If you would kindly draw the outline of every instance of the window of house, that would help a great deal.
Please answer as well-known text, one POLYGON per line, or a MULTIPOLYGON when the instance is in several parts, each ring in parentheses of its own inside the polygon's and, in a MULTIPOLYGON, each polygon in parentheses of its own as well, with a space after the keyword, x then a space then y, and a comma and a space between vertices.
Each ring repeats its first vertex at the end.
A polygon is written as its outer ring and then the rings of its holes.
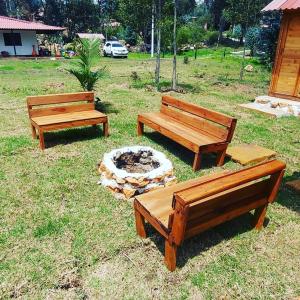
POLYGON ((21 35, 20 33, 3 33, 4 41, 5 46, 22 46, 21 35))

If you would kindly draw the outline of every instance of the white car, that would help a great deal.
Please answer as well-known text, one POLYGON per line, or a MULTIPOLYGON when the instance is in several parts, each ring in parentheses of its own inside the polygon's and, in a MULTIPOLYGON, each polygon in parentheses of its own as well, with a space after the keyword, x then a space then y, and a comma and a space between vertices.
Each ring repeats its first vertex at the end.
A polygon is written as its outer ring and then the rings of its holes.
POLYGON ((119 57, 128 57, 128 52, 127 48, 120 44, 119 42, 115 41, 107 41, 104 46, 103 51, 104 56, 119 57))

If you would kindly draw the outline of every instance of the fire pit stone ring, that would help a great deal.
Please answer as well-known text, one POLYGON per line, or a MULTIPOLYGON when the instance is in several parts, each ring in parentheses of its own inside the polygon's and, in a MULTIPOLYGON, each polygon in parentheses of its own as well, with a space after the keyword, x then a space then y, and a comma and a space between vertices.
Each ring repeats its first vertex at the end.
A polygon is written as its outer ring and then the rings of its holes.
POLYGON ((127 198, 127 199, 140 194, 176 183, 176 178, 174 175, 173 166, 171 162, 163 153, 146 146, 131 146, 113 150, 109 153, 105 153, 102 161, 99 165, 99 170, 101 177, 99 183, 107 187, 115 194, 116 198, 122 199, 127 198))

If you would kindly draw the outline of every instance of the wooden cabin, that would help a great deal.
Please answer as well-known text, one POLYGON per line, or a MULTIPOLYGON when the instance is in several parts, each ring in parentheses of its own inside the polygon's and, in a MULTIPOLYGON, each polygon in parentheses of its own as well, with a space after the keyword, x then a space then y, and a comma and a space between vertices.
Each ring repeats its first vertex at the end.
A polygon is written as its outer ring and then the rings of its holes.
POLYGON ((300 101, 300 0, 274 0, 262 10, 265 11, 281 10, 283 13, 275 61, 272 74, 272 78, 269 93, 270 96, 300 101))

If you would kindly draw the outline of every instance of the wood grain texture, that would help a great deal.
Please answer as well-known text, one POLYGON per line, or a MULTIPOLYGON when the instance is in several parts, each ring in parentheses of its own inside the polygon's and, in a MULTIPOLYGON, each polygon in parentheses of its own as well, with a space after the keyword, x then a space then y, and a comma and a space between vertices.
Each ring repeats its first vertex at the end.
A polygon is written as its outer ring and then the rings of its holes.
POLYGON ((35 106, 55 104, 63 103, 76 102, 84 101, 93 102, 94 100, 94 93, 92 92, 77 92, 79 93, 74 93, 54 94, 49 95, 29 96, 27 98, 27 104, 31 106, 35 106))
POLYGON ((269 91, 269 95, 300 101, 300 13, 299 9, 294 11, 284 11, 279 35, 275 61, 272 73, 272 77, 269 91))
POLYGON ((45 131, 49 131, 75 127, 103 124, 103 130, 104 136, 108 136, 108 119, 106 115, 100 112, 95 110, 94 99, 94 93, 90 92, 85 92, 81 93, 59 94, 52 95, 36 96, 27 97, 27 102, 28 112, 31 124, 33 138, 36 138, 36 131, 39 131, 40 147, 43 151, 45 149, 44 134, 45 131), (60 104, 62 103, 68 103, 68 105, 37 108, 35 107, 39 106, 56 104, 60 104), (73 104, 81 101, 86 101, 89 103, 81 104, 73 104))
POLYGON ((194 171, 198 170, 200 166, 201 153, 206 153, 213 152, 217 153, 217 164, 221 166, 224 162, 225 154, 228 145, 232 139, 236 124, 236 119, 211 110, 168 96, 163 96, 160 112, 148 113, 138 115, 137 134, 142 136, 144 128, 143 126, 146 125, 194 152, 195 156, 193 166, 194 171))
POLYGON ((261 229, 265 218, 268 204, 274 201, 280 185, 285 169, 285 164, 279 161, 273 160, 239 171, 216 174, 192 180, 136 197, 134 204, 138 234, 144 236, 143 227, 143 221, 142 217, 154 227, 165 239, 165 264, 170 271, 174 271, 176 267, 176 259, 177 247, 181 245, 184 240, 192 237, 202 232, 253 210, 255 210, 253 226, 257 229, 261 229))

